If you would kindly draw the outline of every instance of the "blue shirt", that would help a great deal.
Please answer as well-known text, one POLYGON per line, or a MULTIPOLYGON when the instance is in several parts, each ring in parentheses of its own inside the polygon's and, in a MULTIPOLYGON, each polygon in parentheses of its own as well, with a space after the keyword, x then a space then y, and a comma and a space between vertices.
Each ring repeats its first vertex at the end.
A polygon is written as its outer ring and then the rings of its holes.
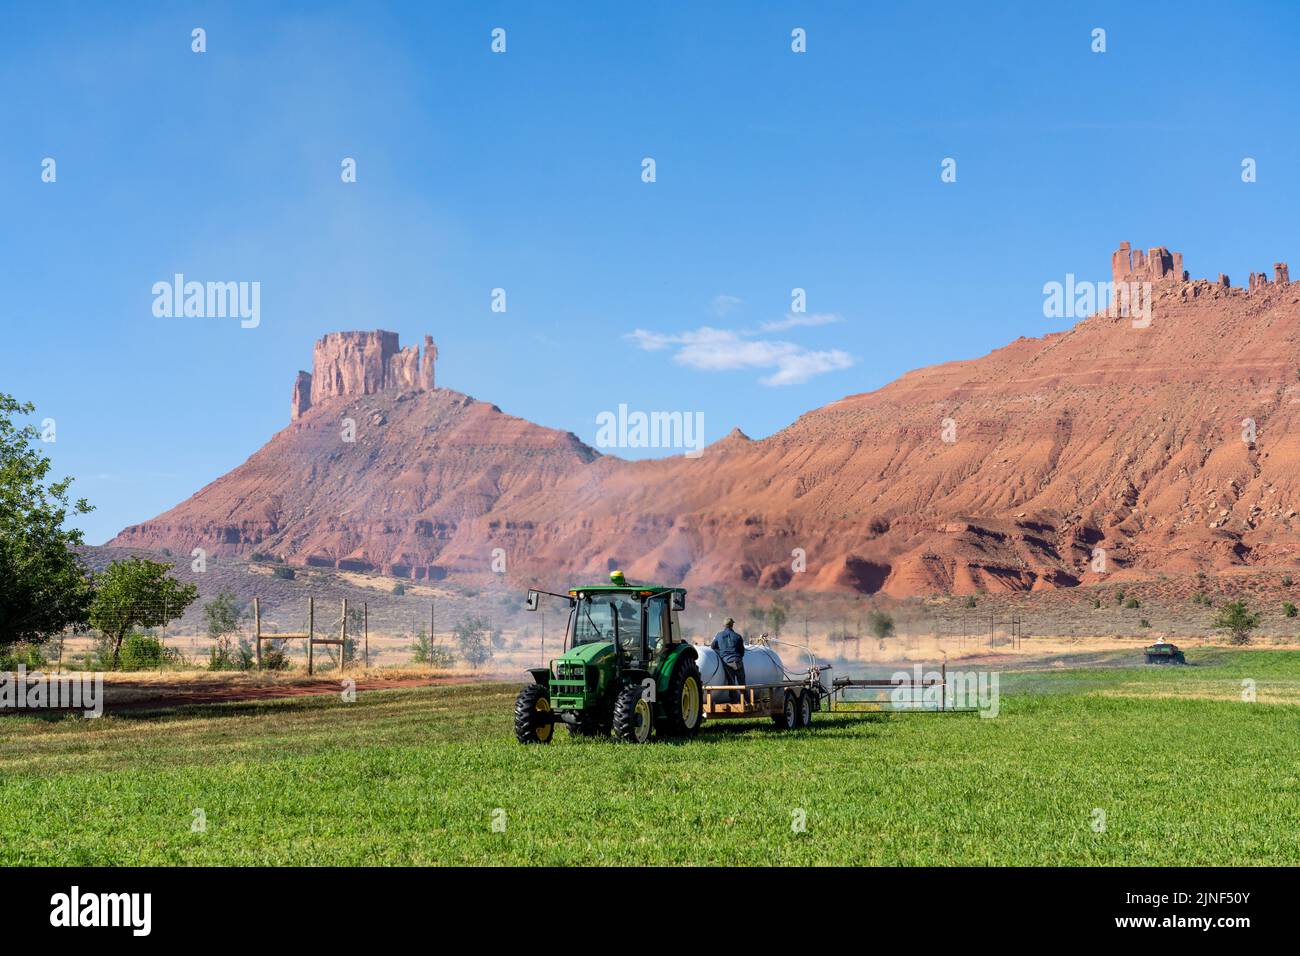
POLYGON ((731 628, 727 627, 714 636, 710 646, 713 650, 717 651, 722 660, 729 665, 735 665, 743 659, 744 653, 743 638, 731 628))

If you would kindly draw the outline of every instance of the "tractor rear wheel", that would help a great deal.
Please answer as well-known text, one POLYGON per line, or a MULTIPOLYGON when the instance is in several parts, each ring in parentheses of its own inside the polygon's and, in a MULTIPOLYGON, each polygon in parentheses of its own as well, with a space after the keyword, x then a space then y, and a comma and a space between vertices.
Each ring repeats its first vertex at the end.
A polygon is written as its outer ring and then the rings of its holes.
POLYGON ((516 736, 520 743, 549 743, 553 737, 554 727, 547 687, 540 684, 533 684, 524 687, 517 696, 515 705, 514 726, 516 736))
POLYGON ((662 704, 666 717, 665 726, 661 732, 671 736, 691 736, 699 731, 703 715, 702 679, 697 664, 692 660, 679 661, 675 668, 662 704))
POLYGON ((653 709, 644 696, 641 684, 628 684, 621 689, 616 699, 613 714, 613 733, 616 740, 631 743, 644 743, 650 738, 653 720, 653 709))
POLYGON ((779 729, 794 729, 797 725, 798 706, 794 694, 787 691, 784 698, 782 711, 771 718, 779 729))

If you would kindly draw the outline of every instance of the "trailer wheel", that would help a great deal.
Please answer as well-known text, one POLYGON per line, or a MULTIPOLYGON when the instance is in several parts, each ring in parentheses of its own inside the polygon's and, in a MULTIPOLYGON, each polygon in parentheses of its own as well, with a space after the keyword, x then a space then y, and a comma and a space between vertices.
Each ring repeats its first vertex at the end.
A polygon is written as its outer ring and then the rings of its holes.
POLYGON ((613 712, 613 732, 616 740, 631 743, 645 743, 649 738, 652 730, 653 716, 653 709, 643 694, 642 687, 638 684, 628 684, 618 693, 613 712))
POLYGON ((798 704, 793 693, 787 691, 784 698, 782 711, 771 718, 779 729, 794 729, 798 726, 797 722, 798 716, 798 704))
POLYGON ((520 743, 549 743, 553 737, 554 727, 547 687, 540 684, 533 684, 524 687, 517 697, 515 705, 514 726, 516 737, 520 743))
POLYGON ((694 661, 686 660, 680 662, 675 669, 662 703, 666 720, 661 732, 671 736, 688 736, 696 734, 701 726, 703 711, 702 681, 699 670, 694 661))
POLYGON ((811 724, 813 708, 812 707, 812 693, 808 691, 799 692, 797 704, 796 727, 804 727, 811 724))

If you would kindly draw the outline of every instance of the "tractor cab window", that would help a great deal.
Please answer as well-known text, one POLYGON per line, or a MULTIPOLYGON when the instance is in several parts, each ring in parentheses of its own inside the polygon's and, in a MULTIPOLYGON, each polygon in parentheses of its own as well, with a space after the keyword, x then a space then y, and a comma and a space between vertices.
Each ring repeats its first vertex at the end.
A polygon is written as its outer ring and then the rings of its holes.
POLYGON ((646 601, 646 624, 647 646, 648 653, 652 656, 659 651, 666 636, 664 623, 667 606, 667 600, 665 596, 658 596, 646 601))
POLYGON ((570 646, 614 640, 616 631, 615 624, 617 619, 617 634, 624 651, 638 656, 641 636, 640 603, 634 596, 617 594, 607 595, 600 594, 580 601, 576 610, 570 646))

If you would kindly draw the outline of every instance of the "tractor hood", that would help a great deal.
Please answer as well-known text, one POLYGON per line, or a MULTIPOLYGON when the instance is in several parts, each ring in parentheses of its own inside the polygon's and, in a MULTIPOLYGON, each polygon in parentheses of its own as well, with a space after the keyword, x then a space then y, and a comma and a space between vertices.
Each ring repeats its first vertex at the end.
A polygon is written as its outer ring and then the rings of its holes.
POLYGON ((579 645, 565 652, 558 660, 567 663, 578 663, 589 665, 600 663, 613 655, 614 651, 614 642, 594 642, 579 645))

